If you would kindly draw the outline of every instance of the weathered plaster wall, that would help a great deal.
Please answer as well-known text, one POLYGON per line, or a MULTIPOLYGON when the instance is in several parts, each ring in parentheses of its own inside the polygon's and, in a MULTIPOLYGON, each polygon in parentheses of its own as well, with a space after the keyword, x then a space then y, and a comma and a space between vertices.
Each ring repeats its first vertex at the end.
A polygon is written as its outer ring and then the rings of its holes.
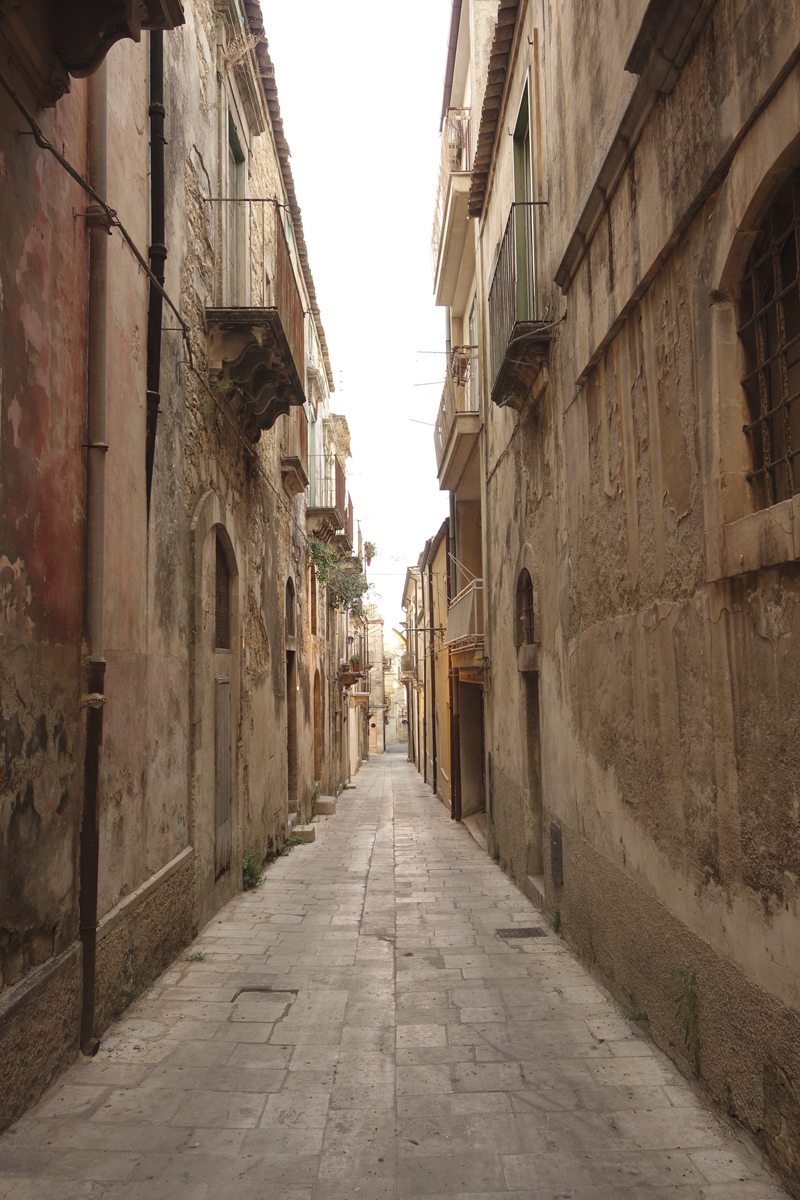
MULTIPOLYGON (((83 738, 81 668, 84 490, 83 442, 87 257, 85 223, 71 214, 85 211, 85 195, 23 131, 25 123, 5 96, 0 102, 0 366, 0 813, 0 1117, 3 1126, 39 1093, 77 1050, 80 954, 75 948, 78 924, 77 858, 82 796, 83 738)), ((46 135, 65 150, 80 171, 86 171, 86 90, 79 83, 57 109, 41 115, 46 135)))
MULTIPOLYGON (((289 499, 281 483, 282 418, 254 445, 246 440, 236 414, 207 380, 205 308, 213 295, 214 220, 208 199, 223 194, 229 104, 244 133, 248 195, 286 199, 265 103, 259 117, 266 131, 248 133, 247 111, 260 96, 256 77, 247 99, 240 90, 248 63, 223 55, 223 10, 211 0, 186 0, 186 25, 165 36, 167 290, 189 326, 194 372, 170 308, 164 307, 160 407, 149 518, 145 493, 147 279, 116 232, 109 239, 107 524, 105 578, 106 697, 101 786, 96 1034, 241 886, 241 854, 280 845, 288 827, 284 589, 289 574, 295 580, 298 610, 298 771, 301 821, 310 819, 313 781, 313 664, 318 661, 327 694, 323 706, 328 762, 336 762, 334 621, 320 603, 321 628, 315 659, 308 630, 304 498, 289 499), (233 833, 230 869, 215 879, 214 688, 220 653, 213 648, 215 544, 218 532, 228 551, 233 581, 234 636, 224 664, 233 683, 233 833)), ((0 631, 2 642, 0 682, 0 1125, 20 1113, 78 1050, 81 948, 77 941, 78 847, 83 784, 83 633, 87 255, 84 194, 29 137, 17 137, 22 123, 5 101, 0 101, 0 217, 4 232, 0 261, 0 631)), ((108 56, 109 201, 144 252, 150 239, 148 41, 115 44, 108 56)), ((46 134, 84 176, 87 172, 86 85, 78 81, 56 108, 38 115, 46 134)))
MULTIPOLYGON (((697 196, 720 185, 719 164, 734 161, 736 180, 786 167, 797 128, 797 106, 784 100, 794 75, 787 75, 760 138, 734 143, 800 41, 785 7, 718 3, 673 93, 659 102, 567 297, 567 320, 553 335, 548 389, 521 417, 486 407, 484 507, 490 674, 487 749, 492 755, 493 833, 506 868, 535 900, 539 895, 528 876, 532 819, 525 682, 514 643, 514 592, 521 565, 532 564, 537 602, 543 829, 555 820, 563 829, 564 886, 555 886, 545 855, 545 907, 559 912, 563 930, 624 1000, 646 1010, 654 1037, 686 1066, 686 1052, 670 991, 674 970, 696 971, 702 1078, 721 1102, 728 1100, 786 1172, 800 1180, 800 837, 797 644, 800 633, 800 570, 794 561, 710 583, 707 535, 708 472, 729 450, 709 441, 700 417, 712 404, 698 384, 700 354, 723 352, 697 335, 710 278, 724 278, 721 265, 708 269, 725 239, 712 243, 714 203, 692 209, 697 196)), ((545 174, 552 186, 545 279, 550 281, 581 208, 571 172, 586 162, 562 74, 576 42, 590 43, 566 20, 573 9, 565 5, 544 46, 545 174)), ((511 200, 510 155, 503 148, 483 233, 482 266, 486 273, 511 200)), ((618 70, 610 12, 607 50, 593 65, 600 94, 618 70)), ((528 64, 519 60, 509 89, 511 106, 521 91, 528 64)), ((741 213, 751 193, 743 186, 730 202, 741 213)), ((721 405, 740 402, 723 389, 721 405)))

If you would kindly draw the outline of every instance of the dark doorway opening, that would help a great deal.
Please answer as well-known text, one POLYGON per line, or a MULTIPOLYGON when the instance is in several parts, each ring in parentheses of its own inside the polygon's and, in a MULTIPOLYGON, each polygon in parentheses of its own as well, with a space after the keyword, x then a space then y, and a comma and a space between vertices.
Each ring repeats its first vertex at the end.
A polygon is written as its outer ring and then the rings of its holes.
POLYGON ((297 678, 296 655, 295 651, 287 651, 286 658, 287 719, 287 773, 288 807, 289 813, 298 812, 298 764, 297 741, 297 678))
POLYGON ((316 671, 314 682, 314 778, 317 782, 321 781, 322 769, 322 707, 320 672, 316 671))
POLYGON ((538 671, 523 674, 525 701, 526 742, 528 795, 528 822, 527 874, 539 891, 544 895, 544 838, 541 769, 539 682, 538 671))

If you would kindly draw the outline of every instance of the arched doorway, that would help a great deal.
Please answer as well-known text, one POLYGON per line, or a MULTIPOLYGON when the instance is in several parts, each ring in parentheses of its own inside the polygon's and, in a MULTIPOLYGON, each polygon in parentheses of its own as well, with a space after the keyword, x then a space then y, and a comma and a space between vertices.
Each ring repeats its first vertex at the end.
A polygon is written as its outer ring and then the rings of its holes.
POLYGON ((239 786, 238 743, 241 624, 241 579, 239 567, 242 557, 231 512, 214 489, 205 488, 198 499, 190 528, 193 575, 192 667, 193 679, 189 717, 189 750, 191 769, 189 800, 189 831, 195 859, 196 919, 200 926, 241 887, 241 875, 234 869, 241 852, 242 835, 239 786))
POLYGON ((322 773, 322 705, 320 673, 317 669, 314 680, 314 778, 317 782, 321 781, 322 773))
POLYGON ((222 532, 218 527, 215 537, 215 580, 214 584, 215 606, 214 635, 215 743, 215 879, 230 869, 232 849, 232 782, 231 707, 232 649, 231 611, 231 574, 222 532))
POLYGON ((286 683, 287 723, 287 782, 288 810, 290 814, 298 811, 298 757, 297 734, 297 696, 296 625, 295 592, 293 580, 289 578, 286 583, 285 596, 286 683))

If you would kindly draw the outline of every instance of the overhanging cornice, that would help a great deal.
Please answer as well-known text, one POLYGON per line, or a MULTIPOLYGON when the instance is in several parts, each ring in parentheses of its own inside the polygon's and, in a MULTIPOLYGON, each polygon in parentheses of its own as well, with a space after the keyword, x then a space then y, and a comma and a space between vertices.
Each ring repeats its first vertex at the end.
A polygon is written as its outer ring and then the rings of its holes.
POLYGON ((468 217, 478 217, 482 215, 495 146, 497 129, 500 117, 520 4, 520 0, 501 0, 489 62, 487 82, 482 108, 477 142, 472 169, 472 179, 469 196, 468 217))
POLYGON ((308 252, 304 237, 302 218, 290 165, 290 149, 285 137, 278 98, 274 67, 269 52, 259 0, 243 0, 250 31, 258 40, 255 50, 261 81, 269 113, 284 186, 292 218, 300 265, 309 299, 310 309, 315 319, 316 330, 320 343, 327 381, 330 392, 335 390, 327 343, 308 259, 308 252))
POLYGON ((601 220, 607 210, 618 183, 632 155, 649 116, 659 97, 672 91, 713 6, 714 0, 650 0, 635 41, 625 65, 626 71, 640 76, 555 275, 555 281, 564 294, 568 291, 601 220))

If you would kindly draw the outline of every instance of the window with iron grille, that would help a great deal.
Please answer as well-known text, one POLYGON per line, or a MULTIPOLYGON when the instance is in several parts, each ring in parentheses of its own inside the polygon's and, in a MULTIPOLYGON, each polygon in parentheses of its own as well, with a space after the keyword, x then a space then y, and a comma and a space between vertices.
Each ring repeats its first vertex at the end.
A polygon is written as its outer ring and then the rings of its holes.
POLYGON ((747 476, 761 508, 776 504, 800 492, 800 354, 800 168, 795 170, 776 196, 754 241, 741 284, 738 332, 744 346, 746 371, 743 381, 748 407, 748 423, 743 427, 750 446, 752 466, 747 476))
POLYGON ((231 649, 230 592, 230 572, 225 551, 218 536, 216 542, 215 593, 215 648, 224 649, 231 649))
POLYGON ((296 635, 295 601, 295 591, 293 582, 290 577, 286 582, 285 597, 285 622, 286 636, 293 637, 296 635))
POLYGON ((527 569, 523 569, 518 578, 516 600, 517 632, 517 645, 532 645, 536 643, 533 583, 530 574, 527 569))

